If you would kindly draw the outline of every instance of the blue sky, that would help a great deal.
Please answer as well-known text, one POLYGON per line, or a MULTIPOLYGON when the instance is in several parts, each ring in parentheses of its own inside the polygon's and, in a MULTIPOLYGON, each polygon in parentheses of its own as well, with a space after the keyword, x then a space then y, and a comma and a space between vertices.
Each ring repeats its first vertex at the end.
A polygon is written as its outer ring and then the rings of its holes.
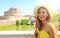
POLYGON ((60 1, 58 0, 0 0, 0 16, 4 15, 4 11, 6 11, 10 8, 13 7, 20 8, 22 11, 24 15, 33 15, 33 11, 36 6, 39 5, 47 5, 52 11, 56 11, 56 10, 60 5, 60 1))

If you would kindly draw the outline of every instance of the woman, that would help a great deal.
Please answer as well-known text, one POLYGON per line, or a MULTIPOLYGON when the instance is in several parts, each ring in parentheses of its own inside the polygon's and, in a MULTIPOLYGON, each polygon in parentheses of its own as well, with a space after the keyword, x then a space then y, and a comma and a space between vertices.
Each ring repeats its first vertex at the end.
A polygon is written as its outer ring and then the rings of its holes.
POLYGON ((36 16, 36 20, 35 31, 35 35, 34 33, 35 37, 36 38, 57 38, 57 34, 55 29, 53 25, 52 26, 51 17, 48 10, 46 9, 48 8, 41 6, 43 7, 39 7, 37 10, 36 16))

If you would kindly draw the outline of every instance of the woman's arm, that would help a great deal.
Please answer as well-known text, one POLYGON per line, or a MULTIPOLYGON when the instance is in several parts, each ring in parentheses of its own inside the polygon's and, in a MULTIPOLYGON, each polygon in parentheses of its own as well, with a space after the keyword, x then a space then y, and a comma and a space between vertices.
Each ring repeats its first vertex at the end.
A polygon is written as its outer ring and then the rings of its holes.
POLYGON ((56 30, 53 25, 51 25, 47 28, 49 29, 50 38, 57 38, 57 34, 56 30))

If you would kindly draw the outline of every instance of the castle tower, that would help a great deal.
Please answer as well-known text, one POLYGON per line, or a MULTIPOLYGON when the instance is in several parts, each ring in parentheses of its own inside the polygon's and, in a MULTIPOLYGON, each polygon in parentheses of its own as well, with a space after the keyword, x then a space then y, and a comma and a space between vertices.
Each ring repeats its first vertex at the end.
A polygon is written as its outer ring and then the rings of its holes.
POLYGON ((21 19, 23 16, 22 10, 18 8, 11 7, 9 10, 4 12, 4 19, 11 20, 21 19))

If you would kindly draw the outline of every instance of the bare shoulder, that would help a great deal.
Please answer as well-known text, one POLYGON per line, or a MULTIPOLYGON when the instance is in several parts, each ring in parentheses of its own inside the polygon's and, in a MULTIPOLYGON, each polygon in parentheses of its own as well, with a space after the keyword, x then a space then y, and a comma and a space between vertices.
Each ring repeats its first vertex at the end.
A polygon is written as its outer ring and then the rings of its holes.
POLYGON ((49 24, 48 27, 48 31, 51 32, 57 32, 56 29, 53 24, 49 24))
POLYGON ((56 29, 53 24, 48 24, 48 31, 51 37, 52 38, 57 38, 57 33, 56 29))
POLYGON ((52 23, 48 23, 48 30, 50 31, 53 30, 51 31, 55 30, 55 28, 53 24, 52 23))

